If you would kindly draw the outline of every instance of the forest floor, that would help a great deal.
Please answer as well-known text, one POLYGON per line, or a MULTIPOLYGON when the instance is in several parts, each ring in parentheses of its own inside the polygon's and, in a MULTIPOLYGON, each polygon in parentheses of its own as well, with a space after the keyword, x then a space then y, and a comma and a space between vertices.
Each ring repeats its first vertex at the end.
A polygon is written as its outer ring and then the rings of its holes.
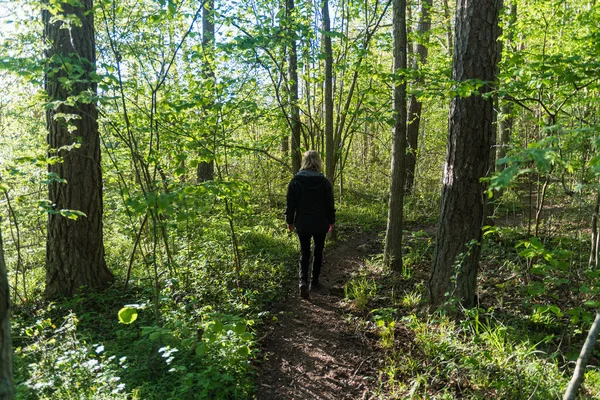
POLYGON ((381 240, 376 234, 362 233, 326 249, 322 277, 322 288, 311 292, 308 301, 301 298, 296 290, 272 312, 278 316, 260 341, 262 359, 258 361, 258 379, 257 400, 284 399, 367 399, 380 385, 378 376, 384 354, 378 345, 378 335, 356 325, 360 318, 353 318, 354 314, 359 313, 349 301, 344 299, 344 284, 362 268, 368 255, 380 250, 381 240))
MULTIPOLYGON (((378 233, 356 233, 326 248, 323 275, 324 289, 312 293, 309 300, 301 300, 295 280, 292 294, 270 309, 272 320, 262 327, 256 364, 257 379, 256 400, 324 400, 405 398, 413 395, 434 398, 519 398, 544 399, 561 397, 570 375, 561 365, 568 365, 578 356, 583 334, 569 327, 570 316, 593 319, 593 313, 580 306, 587 298, 578 287, 588 288, 595 279, 573 278, 567 268, 546 269, 543 275, 527 272, 527 259, 520 254, 530 235, 522 233, 527 229, 499 229, 505 226, 516 227, 517 219, 513 213, 497 221, 498 230, 487 236, 479 276, 479 307, 457 320, 439 314, 431 315, 423 298, 430 271, 436 232, 434 224, 407 224, 404 238, 406 269, 399 273, 385 273, 381 262, 382 238, 378 233), (349 289, 357 282, 375 286, 373 290, 363 287, 366 299, 361 308, 349 289), (387 321, 380 325, 387 312, 387 321)), ((579 240, 549 236, 541 249, 564 263, 583 249, 579 240)), ((600 372, 593 371, 587 379, 582 398, 600 398, 600 372)))

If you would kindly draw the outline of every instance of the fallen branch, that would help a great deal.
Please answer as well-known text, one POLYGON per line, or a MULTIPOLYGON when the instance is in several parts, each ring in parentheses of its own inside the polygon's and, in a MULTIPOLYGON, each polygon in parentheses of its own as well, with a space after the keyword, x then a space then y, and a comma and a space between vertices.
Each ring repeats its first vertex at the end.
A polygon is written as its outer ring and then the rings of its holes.
POLYGON ((365 362, 374 356, 375 355, 372 355, 364 359, 363 360, 358 366, 354 372, 350 380, 354 380, 355 377, 362 366, 365 362))

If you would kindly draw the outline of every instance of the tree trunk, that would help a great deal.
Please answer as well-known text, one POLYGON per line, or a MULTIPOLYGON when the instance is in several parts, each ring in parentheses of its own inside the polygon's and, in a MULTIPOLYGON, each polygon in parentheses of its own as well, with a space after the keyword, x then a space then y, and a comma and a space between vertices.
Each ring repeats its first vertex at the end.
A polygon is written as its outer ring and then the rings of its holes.
POLYGON ((324 96, 325 113, 324 117, 325 121, 325 133, 326 165, 326 176, 333 186, 335 177, 335 155, 334 140, 333 97, 333 60, 332 45, 330 31, 329 0, 323 0, 322 10, 323 38, 323 50, 325 59, 324 96))
POLYGON ((300 143, 301 133, 300 115, 298 103, 298 83, 297 60, 297 47, 295 27, 294 0, 286 0, 286 6, 287 26, 289 30, 290 41, 289 58, 288 66, 289 70, 289 91, 290 107, 291 139, 291 151, 292 171, 295 175, 300 169, 301 161, 300 143))
POLYGON ((447 48, 449 57, 453 57, 453 43, 452 26, 452 22, 449 4, 447 0, 443 0, 443 9, 446 28, 447 42, 447 48))
MULTIPOLYGON (((497 144, 496 159, 496 163, 503 158, 506 157, 506 154, 513 128, 514 123, 513 108, 513 102, 503 102, 500 111, 500 117, 498 122, 499 126, 499 139, 497 144)), ((507 28, 507 35, 506 46, 510 48, 512 46, 514 38, 514 27, 516 22, 517 6, 516 2, 513 0, 509 6, 509 12, 507 28)), ((503 164, 498 166, 498 170, 503 170, 506 166, 503 164)))
MULTIPOLYGON (((431 306, 440 306, 450 297, 458 298, 464 307, 473 307, 476 303, 476 285, 480 251, 481 229, 484 216, 485 203, 481 178, 485 176, 489 166, 490 148, 494 138, 493 115, 493 99, 484 97, 485 93, 491 90, 487 85, 478 89, 481 94, 462 98, 456 96, 451 103, 449 117, 449 134, 439 222, 437 232, 437 243, 435 261, 429 284, 431 306)), ((490 83, 496 79, 499 56, 497 41, 499 34, 498 15, 502 5, 502 0, 459 0, 457 4, 455 44, 453 63, 453 78, 457 83, 476 78, 490 83)))
POLYGON ((95 61, 94 18, 92 0, 83 0, 76 3, 61 3, 63 10, 60 15, 78 19, 82 23, 72 23, 68 28, 61 20, 51 21, 52 16, 48 10, 43 10, 44 38, 47 45, 45 87, 49 100, 57 105, 48 109, 46 116, 50 157, 59 157, 63 160, 49 165, 49 193, 46 268, 46 297, 51 298, 71 295, 79 288, 84 286, 94 290, 106 287, 113 277, 105 264, 102 230, 103 203, 102 198, 102 179, 100 159, 100 145, 95 98, 97 91, 93 76, 95 72, 95 61), (69 98, 75 102, 74 107, 61 102, 69 98), (71 209, 86 214, 76 219, 71 209))
MULTIPOLYGON (((405 189, 407 194, 411 193, 414 185, 414 178, 416 166, 416 158, 418 146, 418 140, 422 108, 422 104, 414 94, 409 99, 408 114, 407 137, 407 143, 408 149, 406 157, 406 176, 405 189)), ((421 0, 421 6, 417 34, 418 38, 416 46, 416 52, 417 54, 414 60, 413 68, 416 72, 420 68, 425 65, 428 54, 428 49, 426 45, 428 33, 431 27, 430 11, 433 4, 433 0, 421 0)), ((419 76, 414 85, 423 85, 423 79, 419 76)))
POLYGON ((591 327, 585 342, 582 348, 576 364, 576 367, 572 378, 569 383, 564 395, 563 400, 571 400, 575 399, 578 390, 584 379, 585 369, 594 349, 598 336, 600 333, 600 312, 597 311, 595 319, 591 327))
MULTIPOLYGON (((215 80, 214 65, 215 39, 214 10, 214 0, 205 0, 202 12, 202 47, 204 56, 203 77, 205 82, 210 88, 209 92, 214 99, 215 80)), ((213 180, 215 171, 214 164, 215 149, 214 142, 214 137, 211 141, 210 160, 200 162, 197 167, 197 181, 201 182, 213 180)), ((212 132, 217 132, 214 128, 212 132)))
MULTIPOLYGON (((493 176, 496 171, 496 157, 497 147, 498 125, 498 108, 499 100, 497 95, 493 95, 493 117, 492 124, 494 128, 494 132, 492 136, 489 150, 490 154, 488 158, 489 162, 488 169, 485 176, 493 176)), ((485 208, 484 226, 495 226, 495 206, 500 193, 494 190, 491 197, 486 196, 484 206, 485 208)), ((498 43, 500 53, 501 55, 501 44, 498 43)))
MULTIPOLYGON (((325 58, 324 107, 324 115, 325 125, 324 129, 325 139, 326 165, 326 176, 333 188, 335 179, 336 151, 334 136, 334 118, 333 114, 334 110, 333 97, 333 57, 330 22, 329 7, 329 0, 323 0, 322 10, 323 40, 323 50, 325 58)), ((335 225, 330 233, 330 237, 335 241, 337 237, 337 231, 335 225)))
POLYGON ((2 218, 0 215, 0 400, 9 400, 14 398, 13 372, 12 357, 12 346, 10 322, 10 292, 5 261, 4 257, 2 235, 1 228, 2 218))
MULTIPOLYGON (((287 0, 284 1, 280 0, 278 5, 279 7, 277 15, 283 15, 279 19, 279 28, 283 33, 286 29, 287 19, 287 0)), ((289 155, 290 141, 291 135, 286 132, 281 137, 280 149, 284 159, 288 159, 289 155)), ((279 57, 283 60, 287 58, 287 43, 284 41, 279 49, 280 53, 279 57)), ((283 69, 279 69, 280 79, 282 81, 284 81, 283 76, 284 72, 283 69)), ((282 172, 284 175, 288 173, 283 169, 282 172)))
MULTIPOLYGON (((406 105, 406 83, 404 75, 400 84, 395 84, 393 92, 395 125, 393 135, 390 194, 384 256, 384 264, 395 271, 402 271, 402 245, 404 190, 405 178, 407 112, 406 105)), ((393 0, 394 66, 394 73, 406 70, 407 60, 406 10, 406 0, 393 0)))
POLYGON ((505 164, 498 164, 498 162, 506 156, 506 154, 514 124, 514 116, 512 115, 513 109, 513 104, 510 102, 503 102, 503 103, 500 109, 499 130, 499 138, 497 146, 496 157, 496 162, 498 170, 502 170, 505 168, 505 164))
POLYGON ((600 241, 600 230, 598 221, 600 217, 600 185, 598 189, 595 203, 592 216, 591 233, 591 245, 589 263, 589 267, 598 267, 599 263, 600 247, 599 249, 600 241))

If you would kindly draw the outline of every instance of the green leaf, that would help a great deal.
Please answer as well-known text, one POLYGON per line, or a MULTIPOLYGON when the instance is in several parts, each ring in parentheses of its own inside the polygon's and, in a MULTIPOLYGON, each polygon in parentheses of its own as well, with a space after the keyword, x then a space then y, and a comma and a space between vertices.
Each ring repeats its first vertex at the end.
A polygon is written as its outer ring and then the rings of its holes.
POLYGON ((173 0, 169 0, 167 3, 167 7, 169 15, 173 16, 175 14, 176 10, 176 5, 173 0))
POLYGON ((58 211, 58 214, 69 219, 76 220, 80 217, 86 217, 86 214, 80 211, 76 210, 69 210, 63 209, 58 211))
POLYGON ((122 323, 126 324, 130 324, 136 320, 138 316, 138 312, 135 308, 127 307, 123 307, 118 313, 119 322, 122 323))
POLYGON ((241 321, 243 322, 238 322, 234 325, 232 330, 238 335, 239 335, 243 334, 246 330, 246 326, 245 322, 241 321))
POLYGON ((203 356, 206 352, 206 344, 202 342, 198 344, 195 351, 197 356, 203 356))
POLYGON ((237 350, 237 354, 243 357, 247 357, 249 355, 250 351, 249 347, 245 346, 241 347, 237 350))
POLYGON ((224 326, 223 322, 220 320, 214 320, 213 323, 212 329, 214 333, 219 333, 223 330, 224 326))
POLYGON ((546 288, 541 284, 537 282, 531 282, 527 288, 527 291, 530 296, 537 296, 541 294, 546 292, 546 288))
POLYGON ((585 306, 591 307, 595 308, 600 309, 600 301, 592 300, 588 300, 590 301, 585 302, 585 306))
POLYGON ((537 250, 542 250, 544 247, 541 241, 536 237, 531 237, 531 238, 529 241, 529 242, 533 248, 534 248, 537 250))

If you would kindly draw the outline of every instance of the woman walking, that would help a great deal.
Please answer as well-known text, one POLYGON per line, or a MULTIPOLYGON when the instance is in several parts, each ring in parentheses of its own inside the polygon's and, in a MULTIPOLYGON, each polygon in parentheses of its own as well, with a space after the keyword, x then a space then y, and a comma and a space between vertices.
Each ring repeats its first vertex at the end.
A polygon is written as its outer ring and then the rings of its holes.
POLYGON ((300 282, 299 286, 301 298, 309 298, 308 274, 311 254, 311 237, 314 241, 314 256, 311 281, 311 290, 319 287, 319 280, 323 259, 323 251, 326 233, 332 229, 335 219, 334 197, 331 184, 322 173, 322 162, 317 151, 311 150, 304 153, 301 165, 301 170, 293 178, 288 186, 286 212, 286 221, 290 231, 296 230, 299 239, 301 255, 299 266, 299 272, 300 282))

